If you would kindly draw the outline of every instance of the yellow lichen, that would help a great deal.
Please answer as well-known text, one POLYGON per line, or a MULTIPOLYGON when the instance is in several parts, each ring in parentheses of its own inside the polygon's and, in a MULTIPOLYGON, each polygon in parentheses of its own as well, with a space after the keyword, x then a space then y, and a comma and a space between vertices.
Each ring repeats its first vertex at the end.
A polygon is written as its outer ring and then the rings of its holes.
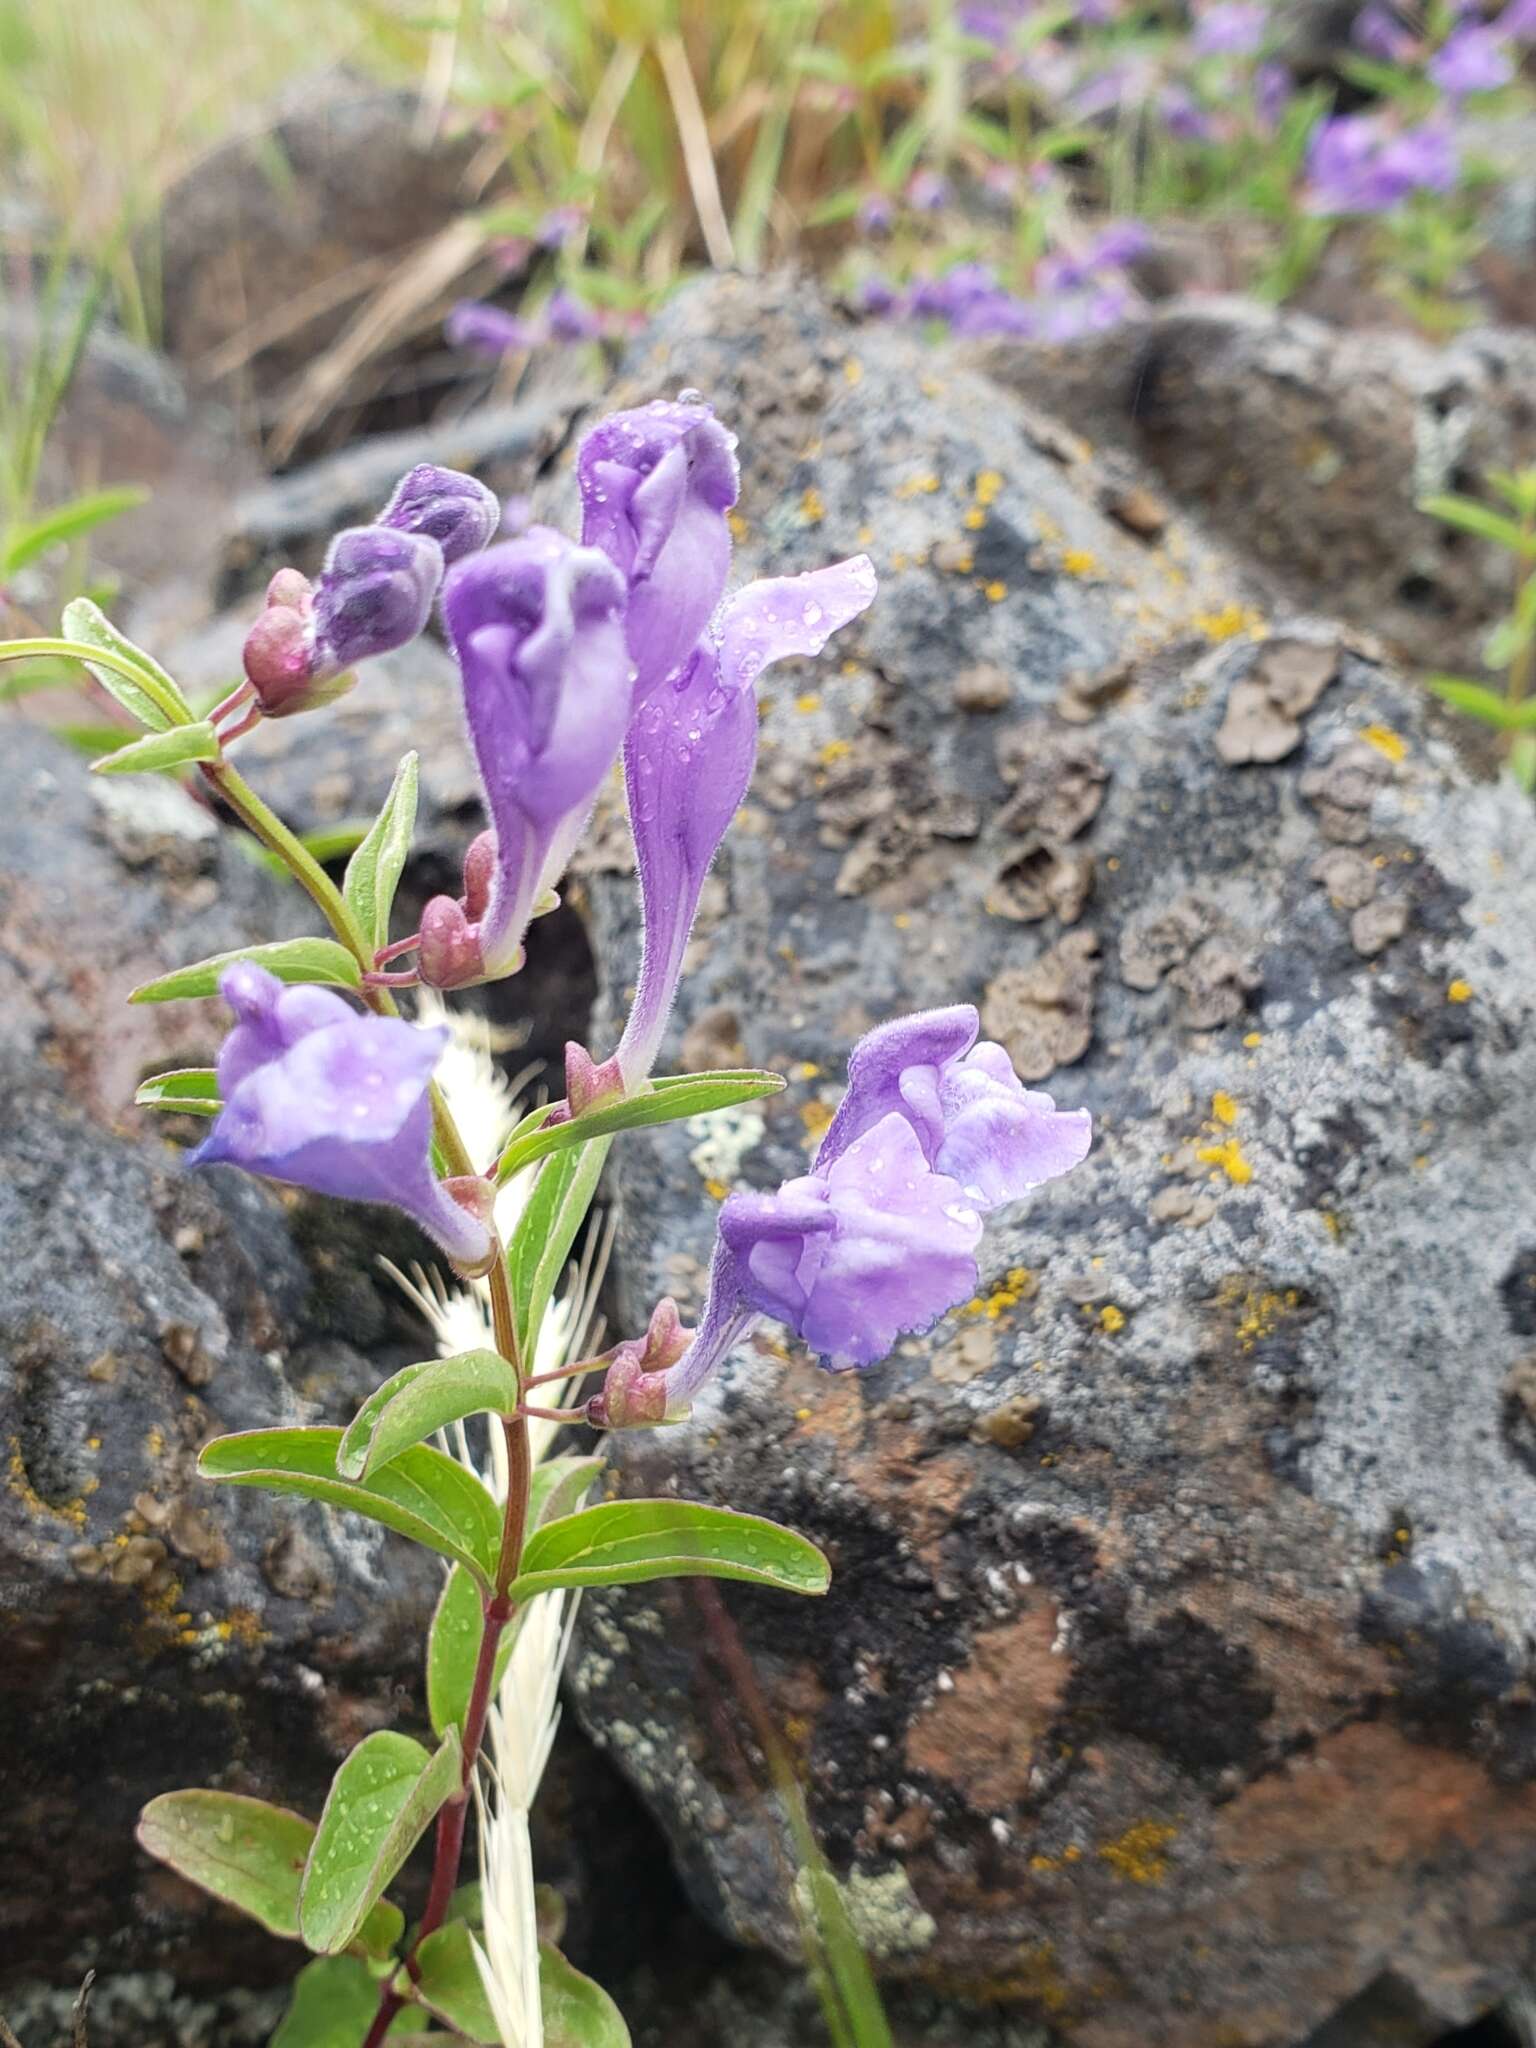
POLYGON ((803 1423, 812 1419, 813 1411, 810 1407, 799 1407, 793 1413, 796 1421, 803 1423))
POLYGON ((940 488, 940 478, 931 471, 922 473, 905 481, 896 488, 894 495, 900 500, 910 499, 918 495, 930 495, 938 492, 940 488))
POLYGON ((1149 1885, 1161 1882, 1168 1872, 1168 1861, 1161 1851, 1178 1836, 1178 1829, 1169 1823, 1146 1821, 1133 1826, 1117 1839, 1100 1847, 1098 1854, 1123 1880, 1140 1885, 1149 1885))
POLYGON ((38 1493, 31 1481, 18 1437, 12 1436, 9 1440, 7 1483, 10 1490, 30 1512, 63 1522, 78 1530, 85 1530, 88 1520, 86 1500, 100 1482, 91 1479, 79 1495, 61 1504, 52 1503, 38 1493))
POLYGON ((1098 1319, 1100 1326, 1106 1334, 1114 1335, 1119 1333, 1125 1326, 1127 1319, 1124 1311, 1114 1304, 1106 1304, 1100 1310, 1098 1319))
POLYGON ((830 766, 847 757, 852 752, 851 743, 844 739, 835 738, 826 742, 819 750, 818 759, 823 766, 830 766))
POLYGON ((1285 1314, 1293 1312, 1300 1306, 1301 1296, 1296 1289, 1276 1290, 1258 1288, 1240 1279, 1233 1279, 1224 1285, 1218 1297, 1222 1308, 1237 1311, 1235 1334, 1239 1350, 1246 1354, 1252 1351, 1259 1341, 1272 1335, 1285 1314))
POLYGON ((1213 1095, 1211 1101, 1212 1116, 1221 1124, 1230 1127, 1235 1123, 1238 1113, 1238 1104, 1232 1096, 1224 1091, 1217 1090, 1213 1095))
POLYGON ((1192 622, 1196 630, 1214 643, 1220 643, 1245 632, 1251 634, 1263 626, 1261 615, 1252 609, 1233 601, 1219 611, 1196 613, 1192 622))
POLYGON ((832 1123, 834 1112, 830 1107, 818 1098, 801 1105, 800 1116, 809 1138, 817 1141, 832 1123))
POLYGON ((723 1203, 730 1191, 726 1183, 716 1178, 707 1178, 704 1183, 705 1192, 711 1200, 723 1203))
POLYGON ((874 543, 875 536, 874 529, 868 525, 864 525, 859 528, 857 535, 858 544, 862 547, 867 547, 874 543))
POLYGON ((861 382, 864 374, 862 363, 855 357, 851 356, 845 359, 843 366, 843 373, 846 383, 851 386, 856 386, 861 382))
POLYGON ((980 530, 986 523, 986 511, 978 505, 968 509, 963 516, 963 524, 968 530, 975 531, 980 530))
POLYGON ((1254 1049, 1261 1045, 1263 1041, 1263 1034, 1256 1030, 1246 1033, 1242 1041, 1245 1048, 1254 1049))
POLYGON ((1008 589, 1007 584, 999 580, 994 580, 985 584, 983 593, 990 603, 999 603, 1008 595, 1008 589))
POLYGON ((803 522, 812 525, 820 523, 825 518, 825 503, 821 492, 814 486, 809 486, 803 491, 800 509, 803 522))
POLYGON ((906 912, 893 913, 892 923, 897 930, 905 930, 910 928, 912 920, 910 914, 906 912))
POLYGON ((982 1316, 991 1321, 996 1321, 1008 1310, 1014 1307, 1022 1300, 1032 1298, 1038 1292, 1038 1279, 1028 1268, 1016 1267, 1009 1270, 1004 1279, 992 1293, 984 1297, 976 1296, 963 1306, 961 1313, 971 1316, 982 1316))
POLYGON ((1061 565, 1066 574, 1076 577, 1090 577, 1098 572, 1098 563, 1096 555, 1090 550, 1078 548, 1065 550, 1061 558, 1061 565))
POLYGON ((822 1071, 818 1063, 810 1061, 801 1061, 796 1068, 796 1075, 798 1079, 809 1081, 819 1077, 822 1071))
POLYGON ((1397 732, 1383 724, 1374 723, 1362 729, 1360 737, 1394 763, 1402 762, 1408 750, 1406 742, 1397 732))
POLYGON ((1196 1148, 1196 1156, 1200 1161, 1216 1166, 1233 1184, 1246 1185, 1254 1178, 1254 1169, 1243 1153, 1239 1139, 1231 1138, 1221 1143, 1196 1148))
POLYGON ((744 543, 748 538, 750 530, 749 524, 737 509, 731 508, 727 514, 727 522, 733 538, 738 544, 744 543))
POLYGON ((1464 979, 1458 978, 1451 981, 1446 992, 1447 1001, 1454 1004, 1464 1004, 1472 999, 1474 992, 1472 985, 1464 979))
POLYGON ((797 712, 804 714, 813 713, 820 709, 821 703, 820 695, 815 692, 804 692, 794 699, 794 707, 797 712))
POLYGON ((1003 486, 1004 480, 1001 473, 993 469, 987 469, 978 473, 974 486, 974 496, 978 505, 985 507, 991 505, 995 501, 1003 486))

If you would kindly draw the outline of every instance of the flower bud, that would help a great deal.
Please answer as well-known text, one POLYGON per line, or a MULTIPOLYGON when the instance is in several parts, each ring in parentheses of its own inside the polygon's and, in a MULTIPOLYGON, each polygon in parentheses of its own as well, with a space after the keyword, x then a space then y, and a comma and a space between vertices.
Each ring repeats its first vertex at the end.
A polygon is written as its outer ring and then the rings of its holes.
POLYGON ((608 1429, 658 1426, 686 1415, 686 1402, 678 1411, 674 1389, 668 1387, 667 1373, 689 1350, 695 1335, 682 1325, 674 1300, 665 1296, 654 1309, 644 1338, 622 1341, 601 1356, 610 1363, 601 1392, 584 1403, 584 1416, 593 1427, 608 1429))
POLYGON ((402 532, 424 535, 438 543, 446 566, 483 549, 494 538, 501 521, 501 506, 495 494, 470 475, 428 464, 420 464, 403 476, 378 520, 380 526, 402 532))
POLYGON ((442 573, 442 552, 434 538, 378 526, 344 530, 332 543, 317 586, 289 567, 276 573, 268 587, 266 607, 248 631, 242 655, 245 671, 264 715, 275 718, 315 709, 338 698, 353 686, 355 663, 406 644, 424 629, 442 573))

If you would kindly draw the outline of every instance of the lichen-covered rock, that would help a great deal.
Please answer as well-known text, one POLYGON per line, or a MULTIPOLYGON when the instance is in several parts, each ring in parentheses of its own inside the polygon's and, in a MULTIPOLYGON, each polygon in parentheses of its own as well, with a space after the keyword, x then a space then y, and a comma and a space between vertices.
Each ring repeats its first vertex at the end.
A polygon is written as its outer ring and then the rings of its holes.
MULTIPOLYGON (((1536 1333, 1536 1203, 1529 1172, 1536 985, 1526 933, 1536 882, 1536 826, 1512 788, 1472 783, 1408 686, 1317 621, 1258 620, 1176 518, 1150 543, 1099 510, 1101 472, 994 383, 900 335, 839 327, 804 289, 731 282, 681 300, 635 357, 620 402, 698 386, 742 435, 746 568, 786 571, 868 546, 882 594, 836 660, 768 687, 758 783, 721 860, 670 1046, 716 1025, 792 1086, 760 1110, 616 1148, 618 1325, 632 1331, 662 1291, 697 1307, 714 1195, 799 1171, 837 1102, 848 1044, 874 1021, 927 1004, 973 1000, 1029 1073, 1097 1123, 1088 1164, 988 1229, 977 1298, 865 1376, 827 1377, 772 1325, 744 1347, 692 1424, 614 1442, 624 1488, 697 1495, 787 1519, 826 1544, 835 1578, 824 1606, 744 1593, 731 1601, 865 1939, 883 1970, 1014 2003, 1087 2048, 1296 2044, 1343 2009, 1409 2011, 1414 2042, 1489 2005, 1533 1944, 1535 1461, 1528 1359, 1536 1333), (1088 863, 1092 883, 1018 914, 993 898, 1024 837, 1048 860, 1088 863), (955 681, 982 668, 1009 686, 959 700, 955 681)), ((782 1850, 729 1744, 705 1631, 686 1587, 588 1596, 572 1670, 582 1717, 664 1820, 693 1891, 740 1938, 795 1952, 782 1850)), ((632 884, 599 872, 589 880, 611 1037, 632 968, 632 884)))
POLYGON ((1346 332, 1295 311, 1268 309, 1243 300, 1188 298, 1158 307, 1147 317, 1064 348, 999 340, 975 345, 976 360, 1001 383, 1059 414, 1096 444, 1138 455, 1185 511, 1199 517, 1289 604, 1332 612, 1360 628, 1384 634, 1414 661, 1472 664, 1479 633, 1507 607, 1510 570, 1504 552, 1432 520, 1417 508, 1424 497, 1449 491, 1480 495, 1486 470, 1515 467, 1536 457, 1536 338, 1515 329, 1480 328, 1441 348, 1403 333, 1346 332))
MULTIPOLYGON (((160 1790, 216 1782, 317 1811, 335 1761, 361 1732, 399 1719, 401 1698, 419 1699, 419 1640, 441 1579, 433 1562, 396 1539, 316 1508, 208 1486, 193 1471, 200 1444, 222 1430, 348 1416, 384 1372, 421 1354, 418 1335, 372 1277, 383 1242, 378 1212, 317 1212, 227 1170, 188 1175, 172 1143, 129 1108, 141 1073, 208 1058, 224 1028, 214 1003, 125 1008, 129 987, 186 960, 309 926, 302 899, 256 868, 174 782, 95 782, 75 752, 19 724, 0 755, 0 1507, 0 1756, 0 1982, 22 1975, 60 1986, 97 1971, 174 1970, 179 1990, 160 1999, 157 2033, 117 2029, 127 1992, 104 1994, 101 2040, 183 2040, 179 2004, 234 1983, 272 1984, 296 1959, 137 1854, 131 1833, 138 1808, 160 1790)), ((386 1229, 398 1256, 412 1257, 420 1241, 386 1229)), ((219 2007, 230 2040, 237 2039, 235 2008, 219 2007)))

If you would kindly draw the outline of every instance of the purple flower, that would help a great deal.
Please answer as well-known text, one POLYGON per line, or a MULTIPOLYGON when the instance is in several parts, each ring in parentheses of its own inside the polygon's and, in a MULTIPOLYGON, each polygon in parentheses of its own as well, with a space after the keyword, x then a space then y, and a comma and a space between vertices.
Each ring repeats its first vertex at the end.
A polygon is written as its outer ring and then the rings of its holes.
POLYGON ((497 357, 507 353, 526 350, 535 346, 540 338, 538 330, 528 322, 502 308, 484 302, 460 301, 449 313, 445 326, 445 335, 450 345, 497 357))
POLYGON ((1376 116, 1350 115, 1325 119, 1314 133, 1308 152, 1308 210, 1318 214, 1370 214, 1388 211, 1416 189, 1443 192, 1454 188, 1458 167, 1454 138, 1445 124, 1432 122, 1394 134, 1376 116))
POLYGON ((1240 56, 1254 54, 1263 43, 1266 27, 1266 9, 1248 0, 1220 0, 1199 16, 1191 44, 1192 52, 1198 56, 1240 56))
POLYGON ((580 342, 598 338, 603 330, 603 323, 599 314, 562 285, 552 293, 544 309, 549 334, 553 339, 569 342, 580 342))
POLYGON ((537 246, 547 251, 556 251, 567 245, 581 229, 586 217, 585 210, 579 205, 569 203, 553 208, 542 217, 535 231, 534 239, 537 246))
POLYGON ((1514 75, 1514 63, 1494 30, 1477 24, 1455 29, 1427 66, 1429 78, 1454 101, 1471 94, 1496 90, 1510 82, 1514 75))
POLYGON ((739 494, 734 442, 705 403, 690 395, 605 417, 583 440, 575 465, 583 509, 582 542, 603 551, 630 587, 625 631, 637 674, 637 702, 641 702, 692 655, 703 629, 721 599, 732 553, 727 515, 739 494))
POLYGON ((1169 84, 1159 97, 1159 113, 1163 124, 1169 135, 1180 141, 1204 143, 1213 140, 1216 134, 1216 124, 1212 117, 1185 88, 1177 84, 1169 84))
POLYGON ((425 535, 438 544, 446 566, 484 548, 494 536, 502 520, 501 506, 495 494, 473 477, 431 464, 419 464, 404 476, 379 517, 379 525, 400 531, 425 535))
POLYGON ((1503 39, 1522 41, 1536 40, 1536 0, 1510 0, 1493 25, 1494 33, 1503 39))
POLYGON ((1273 61, 1256 66, 1253 79, 1255 113, 1258 124, 1268 133, 1274 130, 1293 94, 1293 80, 1290 72, 1284 64, 1273 61))
POLYGON ((914 172, 909 180, 906 193, 908 203, 915 211, 932 213, 942 210, 950 199, 950 187, 943 175, 932 168, 924 167, 914 172))
POLYGON ((537 526, 457 565, 444 580, 443 617, 462 675, 466 715, 495 839, 489 876, 468 877, 465 901, 436 898, 422 919, 420 971, 428 985, 451 987, 504 976, 519 965, 522 939, 539 898, 563 870, 622 740, 633 706, 633 672, 623 633, 624 582, 605 555, 537 526))
POLYGON ((1402 64, 1411 59, 1417 47, 1415 37, 1388 6, 1374 0, 1357 14, 1351 32, 1351 40, 1369 55, 1386 62, 1402 64))
POLYGON ((640 702, 625 747, 625 774, 644 916, 643 956, 637 995, 616 1057, 626 1085, 632 1087, 651 1071, 672 1002, 702 884, 722 838, 746 792, 756 757, 758 718, 754 684, 767 665, 791 655, 815 656, 834 633, 868 607, 876 591, 875 574, 867 557, 860 556, 801 576, 758 581, 732 597, 706 632, 686 665, 640 702))
POLYGON ((818 1151, 818 1168, 835 1159, 889 1115, 902 1115, 911 1123, 929 1167, 960 1182, 968 1199, 985 1211, 1016 1200, 1033 1188, 1068 1171, 1088 1154, 1092 1125, 1087 1111, 1058 1112, 1050 1095, 1024 1088, 1000 1045, 978 1041, 979 1017, 973 1005, 957 1005, 894 1020, 867 1033, 849 1056, 849 1087, 818 1151))
POLYGON ((1049 1097, 1023 1089, 1000 1046, 977 1042, 977 1012, 964 1005, 894 1021, 866 1035, 849 1058, 850 1087, 810 1170, 770 1194, 736 1192, 723 1204, 706 1306, 693 1342, 684 1350, 672 1303, 661 1303, 644 1343, 617 1346, 608 1382, 586 1411, 599 1427, 644 1426, 679 1420, 760 1313, 786 1322, 834 1370, 865 1366, 885 1355, 903 1333, 921 1332, 975 1292, 982 1215, 1075 1168, 1089 1149, 1087 1112, 1057 1112, 1049 1097))
POLYGON ((244 669, 262 712, 269 717, 289 716, 327 704, 352 686, 354 665, 409 643, 424 630, 443 572, 443 553, 437 541, 429 535, 379 525, 345 530, 332 540, 317 586, 292 569, 279 570, 268 587, 266 607, 247 633, 243 651, 244 669))
POLYGON ((879 191, 868 194, 860 203, 855 218, 855 223, 859 231, 865 235, 882 237, 890 233, 895 221, 895 205, 888 195, 879 191))
POLYGON ((431 1172, 429 1082, 448 1040, 446 1027, 428 1030, 354 1010, 341 995, 318 987, 287 987, 253 962, 241 962, 224 972, 219 987, 237 1020, 217 1059, 223 1105, 207 1139, 188 1158, 192 1165, 228 1163, 329 1196, 388 1204, 409 1214, 466 1270, 483 1269, 493 1252, 493 1239, 483 1219, 458 1203, 431 1172))
POLYGON ((878 318, 894 315, 901 307, 900 294, 888 280, 877 275, 864 278, 858 289, 858 308, 868 316, 878 318))

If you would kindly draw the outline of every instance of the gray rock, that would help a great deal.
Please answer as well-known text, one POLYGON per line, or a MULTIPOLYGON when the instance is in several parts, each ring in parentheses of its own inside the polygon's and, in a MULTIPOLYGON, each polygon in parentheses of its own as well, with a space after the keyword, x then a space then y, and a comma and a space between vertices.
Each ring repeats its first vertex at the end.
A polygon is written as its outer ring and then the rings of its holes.
POLYGON ((1479 635, 1508 607, 1511 571, 1505 553, 1430 519, 1416 508, 1423 497, 1447 491, 1481 495, 1483 473, 1536 459, 1536 338, 1514 329, 1479 329, 1442 348, 1400 333, 1345 333, 1305 315, 1233 299, 1189 299, 1157 307, 1147 318, 1066 348, 993 341, 976 347, 976 361, 1004 386, 1057 413, 1098 446, 1126 451, 1145 463, 1186 512, 1204 521, 1264 582, 1276 601, 1326 611, 1386 638, 1414 662, 1476 668, 1479 635))
MULTIPOLYGON (((743 1347, 691 1424, 614 1444, 626 1491, 675 1491, 785 1518, 825 1543, 835 1574, 825 1607, 747 1593, 730 1601, 774 1710, 800 1753, 815 1819, 882 1970, 1009 2003, 1088 2048, 1295 2044, 1386 1978, 1417 2042, 1488 2007, 1533 1948, 1531 1619, 1536 1488, 1529 1380, 1536 1214, 1527 1170, 1536 995, 1525 935, 1536 870, 1531 813, 1509 787, 1476 785, 1426 720, 1423 699, 1332 627, 1277 617, 1256 641, 1230 599, 1239 579, 1175 520, 1152 546, 1099 512, 1101 472, 994 382, 893 332, 850 334, 802 287, 724 282, 679 301, 633 360, 620 402, 698 386, 742 435, 746 570, 794 570, 869 545, 884 583, 872 612, 815 670, 768 679, 758 783, 721 860, 669 1049, 701 1016, 728 1008, 748 1057, 792 1078, 761 1118, 625 1142, 615 1154, 617 1328, 632 1331, 663 1291, 696 1308, 712 1228, 706 1179, 768 1185, 805 1168, 857 1032, 892 1013, 968 998, 1064 1103, 1093 1109, 1098 1137, 1088 1164, 988 1231, 977 1299, 866 1376, 827 1377, 772 1325, 743 1347), (1026 922, 993 905, 999 878, 1033 837, 1041 861, 1091 862, 1091 887, 1026 922), (1248 682, 1295 729, 1234 764, 1228 718, 1248 682), (983 664, 1011 679, 1008 710, 956 711, 953 679, 983 664), (1356 931, 1364 882, 1326 857, 1358 850, 1399 932, 1356 931), (1022 765, 1088 748, 1101 772, 1028 777, 1022 765), (1019 814, 1029 788, 1073 795, 1045 824, 1019 814)), ((727 1755, 692 1596, 678 1586, 588 1597, 572 1671, 581 1717, 663 1820, 693 1894, 739 1939, 794 1953, 783 1846, 766 1836, 750 1760, 727 1755)), ((632 885, 598 871, 589 881, 608 1048, 634 967, 632 885)))
MULTIPOLYGON (((206 1486, 193 1472, 196 1450, 213 1433, 286 1421, 346 1418, 385 1371, 420 1354, 420 1335, 374 1275, 379 1251, 415 1257, 421 1242, 374 1211, 316 1210, 231 1172, 186 1174, 174 1143, 128 1107, 142 1072, 207 1059, 224 1028, 214 1003, 124 1008, 130 986, 185 960, 304 927, 303 904, 220 839, 208 815, 174 784, 98 785, 73 752, 41 733, 13 725, 0 766, 0 1267, 0 1613, 7 1648, 0 1725, 6 1795, 0 1805, 0 1982, 21 1974, 67 1987, 85 1972, 173 1971, 180 1989, 155 2006, 161 2032, 123 2035, 104 1987, 101 2038, 197 2041, 196 2011, 229 1983, 272 1984, 294 1957, 138 1855, 131 1836, 137 1810, 154 1794, 185 1784, 218 1783, 317 1811, 335 1761, 363 1731, 401 1718, 401 1700, 419 1701, 419 1641, 440 1580, 434 1562, 390 1537, 305 1505, 206 1486)), ((233 2040, 235 2009, 216 2007, 233 2040)))

